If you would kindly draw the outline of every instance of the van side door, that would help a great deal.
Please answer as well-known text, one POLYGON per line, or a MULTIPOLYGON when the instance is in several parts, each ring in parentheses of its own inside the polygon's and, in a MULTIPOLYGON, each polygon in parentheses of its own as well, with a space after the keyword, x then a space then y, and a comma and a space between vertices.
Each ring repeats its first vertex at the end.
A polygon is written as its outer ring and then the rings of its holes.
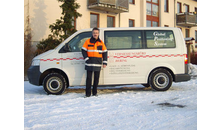
POLYGON ((106 68, 104 70, 104 84, 123 84, 142 83, 146 83, 146 78, 145 80, 146 74, 143 70, 146 68, 147 64, 146 65, 145 60, 142 55, 146 55, 146 50, 144 49, 143 38, 143 31, 141 30, 106 30, 104 33, 104 41, 106 45, 108 52, 108 64, 106 68))

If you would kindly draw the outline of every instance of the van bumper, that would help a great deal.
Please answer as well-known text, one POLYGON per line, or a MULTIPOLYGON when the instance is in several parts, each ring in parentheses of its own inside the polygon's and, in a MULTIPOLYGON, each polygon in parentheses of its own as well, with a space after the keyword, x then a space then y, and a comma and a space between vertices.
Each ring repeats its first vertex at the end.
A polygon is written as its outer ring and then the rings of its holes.
POLYGON ((189 74, 177 74, 175 75, 174 76, 174 82, 178 82, 189 81, 191 78, 189 74))
POLYGON ((39 81, 41 74, 39 66, 30 66, 30 67, 27 72, 28 76, 29 83, 30 83, 34 85, 40 86, 39 81))

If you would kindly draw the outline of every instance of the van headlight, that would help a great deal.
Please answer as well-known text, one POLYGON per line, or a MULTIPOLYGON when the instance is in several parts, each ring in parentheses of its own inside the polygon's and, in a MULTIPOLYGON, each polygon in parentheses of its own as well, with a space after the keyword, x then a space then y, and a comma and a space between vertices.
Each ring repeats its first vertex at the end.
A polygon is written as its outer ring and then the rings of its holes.
POLYGON ((40 64, 40 59, 34 59, 36 60, 32 60, 32 62, 31 66, 39 66, 40 64))

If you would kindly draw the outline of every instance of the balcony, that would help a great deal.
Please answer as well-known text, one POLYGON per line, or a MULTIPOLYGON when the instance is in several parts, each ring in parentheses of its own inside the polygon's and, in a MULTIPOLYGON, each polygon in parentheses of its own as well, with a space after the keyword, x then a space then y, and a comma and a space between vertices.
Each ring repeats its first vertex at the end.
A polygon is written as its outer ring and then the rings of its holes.
POLYGON ((179 26, 188 27, 188 28, 192 27, 197 26, 197 15, 198 14, 194 13, 184 12, 186 13, 182 13, 176 14, 176 25, 179 26))
POLYGON ((129 4, 128 0, 88 0, 88 9, 100 10, 103 11, 107 12, 116 13, 128 12, 129 10, 129 4))

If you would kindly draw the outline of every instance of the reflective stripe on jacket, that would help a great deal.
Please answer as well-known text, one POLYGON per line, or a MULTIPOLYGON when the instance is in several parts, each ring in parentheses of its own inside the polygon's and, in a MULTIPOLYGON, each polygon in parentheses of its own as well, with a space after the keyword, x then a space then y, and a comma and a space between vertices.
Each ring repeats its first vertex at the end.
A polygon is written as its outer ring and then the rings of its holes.
POLYGON ((89 39, 87 39, 82 47, 82 53, 85 60, 85 69, 91 71, 99 71, 101 70, 102 62, 105 65, 107 65, 107 49, 104 43, 98 38, 97 40, 92 37, 89 39))

